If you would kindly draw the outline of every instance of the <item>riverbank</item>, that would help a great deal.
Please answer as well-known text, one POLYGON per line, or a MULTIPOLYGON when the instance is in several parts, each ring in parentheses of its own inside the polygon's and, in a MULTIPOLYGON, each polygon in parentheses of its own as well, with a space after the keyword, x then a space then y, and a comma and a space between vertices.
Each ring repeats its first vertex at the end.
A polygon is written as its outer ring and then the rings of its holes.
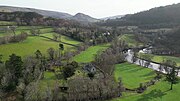
MULTIPOLYGON (((147 61, 139 58, 137 58, 135 62, 132 61, 134 52, 132 50, 128 50, 125 54, 126 57, 125 58, 127 62, 137 64, 135 65, 139 65, 145 67, 145 64, 147 61)), ((149 68, 154 70, 157 71, 159 71, 160 63, 153 62, 149 62, 151 63, 148 65, 149 66, 145 68, 149 68)), ((164 68, 159 72, 161 72, 166 74, 166 72, 164 68)), ((180 71, 178 74, 178 77, 180 77, 180 71)), ((171 68, 170 66, 169 69, 171 68)))

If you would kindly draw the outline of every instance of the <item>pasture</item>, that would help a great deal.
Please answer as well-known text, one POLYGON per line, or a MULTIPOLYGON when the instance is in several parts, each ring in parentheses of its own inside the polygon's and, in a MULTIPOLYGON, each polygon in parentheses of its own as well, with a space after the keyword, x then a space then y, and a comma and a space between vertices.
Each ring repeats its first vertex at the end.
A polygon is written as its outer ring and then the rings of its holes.
MULTIPOLYGON (((45 38, 34 36, 29 36, 27 39, 22 42, 16 43, 12 43, 8 44, 0 45, 0 54, 4 55, 3 56, 3 60, 7 60, 10 54, 11 55, 12 53, 16 53, 15 54, 23 57, 34 54, 34 53, 36 50, 40 50, 42 53, 43 54, 47 54, 47 49, 51 47, 57 50, 59 46, 59 43, 57 42, 55 42, 45 38)), ((75 49, 75 47, 67 45, 64 45, 65 49, 65 51, 68 50, 75 49)))
MULTIPOLYGON (((62 35, 60 35, 60 37, 59 41, 60 39, 63 43, 64 42, 71 44, 75 44, 74 45, 80 44, 80 42, 73 39, 69 37, 62 35)), ((45 33, 40 35, 43 36, 53 39, 53 34, 57 34, 59 37, 59 34, 55 33, 56 32, 53 32, 49 33, 45 33)))
MULTIPOLYGON (((53 28, 46 26, 48 27, 39 26, 33 26, 33 27, 31 26, 18 26, 15 31, 15 34, 21 34, 21 32, 25 32, 29 34, 30 36, 30 33, 31 35, 30 30, 34 27, 37 29, 40 31, 40 34, 53 32, 53 28)), ((6 36, 13 35, 13 34, 12 30, 6 30, 8 28, 5 26, 1 26, 0 28, 4 28, 5 30, 1 30, 0 33, 0 37, 6 36)))
POLYGON ((92 46, 88 48, 88 49, 82 52, 74 57, 73 57, 72 61, 73 60, 77 62, 84 63, 92 62, 94 60, 94 56, 100 51, 102 51, 108 48, 108 45, 106 44, 102 45, 92 46))
POLYGON ((155 71, 154 71, 150 69, 139 66, 134 64, 128 63, 121 63, 123 64, 119 64, 115 65, 114 76, 116 81, 118 81, 119 76, 121 79, 122 77, 122 81, 125 87, 130 88, 135 88, 139 87, 139 84, 142 83, 152 80, 156 75, 155 71))
MULTIPOLYGON (((122 95, 122 97, 113 99, 109 101, 178 101, 180 98, 179 93, 180 95, 180 83, 178 83, 173 86, 173 90, 169 90, 170 88, 170 84, 163 78, 154 85, 149 87, 145 92, 141 94, 135 93, 124 92, 122 95)), ((115 68, 114 75, 116 80, 118 80, 118 77, 122 77, 122 80, 123 84, 125 87, 134 88, 138 87, 139 83, 145 82, 150 80, 155 76, 155 72, 153 70, 146 68, 141 67, 133 64, 128 63, 124 63, 122 64, 117 64, 115 68)))
POLYGON ((124 41, 128 44, 129 47, 132 47, 143 46, 143 43, 139 42, 136 40, 134 35, 132 34, 125 34, 121 36, 118 38, 124 41))
POLYGON ((152 59, 152 61, 159 63, 162 63, 164 59, 165 60, 171 60, 175 62, 176 62, 177 66, 180 66, 180 57, 169 56, 161 55, 147 54, 143 54, 146 55, 150 57, 154 57, 152 59))

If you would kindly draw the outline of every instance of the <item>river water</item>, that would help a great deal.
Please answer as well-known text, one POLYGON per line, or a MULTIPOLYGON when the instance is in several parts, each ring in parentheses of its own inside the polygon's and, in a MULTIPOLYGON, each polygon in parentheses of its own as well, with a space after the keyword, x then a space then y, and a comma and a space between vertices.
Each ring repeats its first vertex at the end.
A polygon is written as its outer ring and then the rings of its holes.
MULTIPOLYGON (((127 62, 132 63, 133 63, 132 59, 133 57, 134 52, 133 51, 129 49, 125 54, 126 58, 125 58, 127 62)), ((150 62, 150 65, 147 67, 156 71, 159 71, 160 64, 150 62)), ((138 61, 134 62, 135 63, 134 64, 143 66, 144 67, 145 67, 144 64, 145 66, 146 61, 138 58, 139 59, 135 59, 138 61)), ((162 73, 166 73, 166 72, 163 68, 161 71, 162 73)), ((178 72, 178 76, 180 77, 180 72, 178 72)), ((170 67, 169 66, 169 68, 170 68, 170 67)))

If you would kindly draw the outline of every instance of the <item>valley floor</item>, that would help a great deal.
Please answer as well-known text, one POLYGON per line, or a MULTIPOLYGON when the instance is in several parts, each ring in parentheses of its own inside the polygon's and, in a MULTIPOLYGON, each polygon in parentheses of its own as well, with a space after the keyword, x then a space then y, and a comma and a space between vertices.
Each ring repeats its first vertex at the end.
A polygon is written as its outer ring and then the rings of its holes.
MULTIPOLYGON (((42 54, 46 55, 47 53, 47 49, 52 48, 56 49, 56 51, 59 47, 59 42, 56 42, 52 40, 45 38, 37 36, 27 36, 29 37, 25 40, 21 42, 15 43, 4 44, 0 45, 0 54, 3 55, 3 59, 4 61, 8 59, 10 54, 15 53, 17 55, 24 57, 34 54, 34 53, 36 50, 40 50, 42 53, 42 54)), ((48 38, 53 38, 53 34, 58 34, 53 32, 52 33, 52 28, 48 28, 41 26, 35 26, 41 30, 41 34, 39 35, 50 37, 48 38)), ((61 38, 62 42, 65 42, 70 44, 77 45, 81 43, 82 42, 77 41, 63 35, 61 35, 61 38)), ((27 34, 31 34, 29 32, 31 28, 30 26, 21 26, 17 28, 16 33, 19 34, 20 34, 21 31, 25 31, 29 33, 27 34)), ((72 51, 76 49, 76 47, 69 45, 64 44, 65 50, 72 50, 72 51)), ((0 37, 5 36, 10 34, 3 33, 0 33, 0 37)), ((11 32, 10 35, 13 35, 11 32)))
MULTIPOLYGON (((113 99, 109 101, 178 101, 180 98, 179 93, 180 95, 180 83, 175 84, 173 90, 169 90, 170 88, 170 84, 163 78, 154 85, 149 87, 145 92, 141 94, 126 92, 122 94, 122 97, 113 99)), ((124 63, 122 64, 117 64, 115 69, 114 74, 116 81, 120 76, 122 79, 122 81, 125 87, 134 88, 134 87, 138 87, 139 84, 147 81, 152 79, 155 75, 155 73, 153 70, 146 68, 142 67, 129 63, 124 63)))

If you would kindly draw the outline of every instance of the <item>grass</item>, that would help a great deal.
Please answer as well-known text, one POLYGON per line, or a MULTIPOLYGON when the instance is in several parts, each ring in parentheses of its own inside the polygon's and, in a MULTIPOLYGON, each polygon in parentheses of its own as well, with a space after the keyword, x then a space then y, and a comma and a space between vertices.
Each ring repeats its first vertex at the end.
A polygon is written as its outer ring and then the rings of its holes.
POLYGON ((139 66, 134 64, 126 63, 121 63, 123 64, 119 64, 115 65, 115 69, 114 74, 115 80, 118 81, 118 78, 121 77, 122 79, 122 81, 125 87, 130 88, 135 88, 139 87, 139 84, 142 83, 152 80, 155 75, 156 75, 154 71, 150 69, 139 66))
MULTIPOLYGON (((43 38, 35 36, 36 37, 29 37, 24 41, 19 43, 15 43, 0 45, 0 54, 4 55, 3 56, 3 60, 7 60, 10 54, 11 55, 12 53, 16 53, 15 54, 23 57, 34 54, 35 51, 39 49, 43 54, 47 54, 47 49, 51 47, 55 49, 58 49, 59 45, 58 47, 59 43, 57 42, 56 42, 43 38)), ((74 49, 74 47, 68 45, 64 45, 65 49, 65 51, 69 49, 74 49)))
POLYGON ((49 72, 48 71, 44 72, 44 80, 56 80, 57 79, 54 73, 53 72, 49 72))
MULTIPOLYGON (((0 37, 7 36, 9 36, 14 35, 12 31, 10 30, 6 31, 0 33, 0 37)), ((22 34, 20 33, 24 31, 29 33, 30 31, 27 29, 22 29, 20 30, 16 30, 15 33, 16 35, 20 34, 22 34)))
POLYGON ((130 47, 142 46, 144 44, 142 43, 141 43, 136 40, 134 35, 132 34, 125 34, 121 36, 120 39, 124 40, 129 46, 130 47))
MULTIPOLYGON (((173 90, 169 90, 170 88, 170 83, 168 83, 164 78, 158 82, 154 85, 148 88, 145 92, 141 94, 135 93, 124 92, 122 95, 122 97, 113 99, 110 101, 179 101, 180 99, 180 83, 178 83, 173 86, 173 90)), ((122 81, 125 87, 133 87, 131 88, 137 87, 139 83, 144 82, 148 80, 151 80, 155 75, 155 73, 151 70, 147 68, 143 68, 139 66, 132 64, 128 63, 124 63, 122 64, 117 64, 115 70, 114 75, 116 80, 119 78, 117 77, 122 77, 122 81)))
POLYGON ((97 51, 102 51, 108 48, 108 45, 106 44, 104 45, 92 46, 90 47, 86 50, 82 52, 74 57, 73 57, 72 61, 73 60, 77 62, 83 63, 87 63, 93 61, 94 60, 94 56, 99 52, 97 51))
POLYGON ((114 99, 110 101, 179 101, 180 99, 180 83, 176 84, 173 86, 173 90, 169 90, 170 86, 171 85, 167 82, 163 80, 162 80, 158 82, 154 85, 147 89, 144 93, 140 94, 130 93, 123 93, 123 96, 120 98, 114 99))
MULTIPOLYGON (((31 29, 32 28, 32 26, 18 26, 16 29, 18 30, 22 30, 22 29, 31 29)), ((41 29, 41 28, 46 28, 45 26, 33 26, 34 27, 39 29, 41 29)), ((49 28, 47 27, 47 28, 49 28)))
POLYGON ((4 21, 0 21, 0 25, 2 26, 7 25, 16 25, 16 22, 4 21))
MULTIPOLYGON (((61 36, 61 41, 64 42, 71 44, 78 45, 76 44, 80 44, 80 42, 73 39, 69 37, 62 35, 61 36)), ((45 36, 53 39, 53 34, 58 34, 56 33, 53 32, 49 33, 42 34, 40 35, 45 36)))
POLYGON ((150 54, 143 54, 146 55, 153 57, 152 60, 153 61, 158 63, 162 63, 164 59, 165 60, 171 60, 176 62, 178 67, 179 65, 180 67, 180 57, 167 56, 163 56, 150 54))
POLYGON ((44 33, 53 32, 53 28, 41 28, 40 31, 40 33, 44 33))
POLYGON ((52 91, 55 87, 57 85, 55 84, 59 84, 62 82, 56 78, 55 73, 47 71, 45 72, 44 73, 44 78, 43 79, 39 81, 39 86, 38 84, 40 91, 41 92, 39 92, 41 96, 44 96, 44 93, 48 90, 52 91))
MULTIPOLYGON (((46 92, 48 87, 49 87, 49 90, 53 90, 54 89, 56 84, 61 85, 59 86, 67 85, 67 82, 63 80, 63 77, 62 79, 58 79, 55 74, 54 72, 47 71, 45 72, 44 73, 44 77, 41 81, 40 79, 39 86, 39 87, 41 91, 40 93, 42 93, 46 92)), ((80 70, 76 70, 74 75, 71 77, 67 79, 72 79, 80 76, 84 76, 84 73, 80 70)))
MULTIPOLYGON (((30 34, 30 30, 32 26, 21 26, 17 27, 17 28, 15 32, 17 34, 21 34, 22 31, 23 33, 23 31, 28 33, 29 34, 30 34)), ((34 26, 41 31, 39 32, 42 33, 46 33, 53 32, 53 28, 48 27, 50 28, 47 27, 39 26, 34 26)), ((0 33, 0 37, 11 35, 13 35, 13 33, 10 29, 9 31, 1 31, 0 33)), ((4 25, 3 27, 5 27, 4 25)))

